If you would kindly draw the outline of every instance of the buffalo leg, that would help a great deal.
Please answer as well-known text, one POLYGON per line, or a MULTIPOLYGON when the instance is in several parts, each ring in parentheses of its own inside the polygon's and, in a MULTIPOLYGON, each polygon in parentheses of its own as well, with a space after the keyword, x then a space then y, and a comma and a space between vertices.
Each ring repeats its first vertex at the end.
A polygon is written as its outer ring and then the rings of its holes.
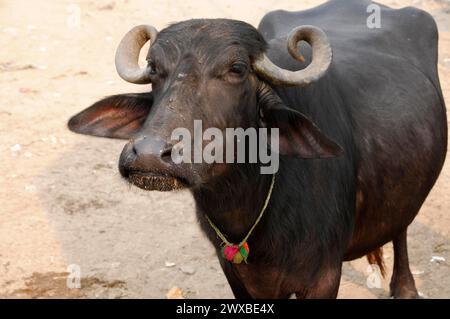
POLYGON ((407 233, 406 229, 393 240, 394 254, 394 263, 393 272, 390 285, 391 295, 395 298, 417 298, 418 296, 417 290, 415 284, 414 279, 410 270, 409 263, 407 247, 407 233))

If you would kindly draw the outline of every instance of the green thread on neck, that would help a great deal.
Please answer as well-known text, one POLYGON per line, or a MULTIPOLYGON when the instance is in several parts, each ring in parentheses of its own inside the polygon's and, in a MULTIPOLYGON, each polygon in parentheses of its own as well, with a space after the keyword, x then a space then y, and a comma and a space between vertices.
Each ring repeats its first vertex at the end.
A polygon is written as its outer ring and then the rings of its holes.
MULTIPOLYGON (((271 183, 269 191, 264 203, 264 205, 258 217, 253 225, 247 234, 244 238, 237 246, 240 247, 246 242, 262 218, 267 207, 269 203, 272 193, 275 181, 275 174, 273 174, 271 183)), ((233 246, 234 244, 228 241, 221 231, 218 228, 210 219, 205 213, 205 216, 208 222, 213 229, 215 231, 217 236, 221 239, 223 243, 229 246, 233 246)))

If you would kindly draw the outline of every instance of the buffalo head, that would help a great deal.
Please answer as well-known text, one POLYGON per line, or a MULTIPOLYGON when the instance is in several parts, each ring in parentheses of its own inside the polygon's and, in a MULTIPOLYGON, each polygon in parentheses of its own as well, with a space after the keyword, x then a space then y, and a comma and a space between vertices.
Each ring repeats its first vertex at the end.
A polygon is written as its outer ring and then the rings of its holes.
POLYGON ((119 45, 116 56, 116 67, 119 74, 124 80, 138 84, 152 84, 152 91, 147 93, 117 95, 101 100, 69 120, 69 128, 77 133, 106 137, 129 139, 120 157, 119 168, 122 175, 141 188, 161 191, 203 185, 234 170, 239 170, 239 166, 220 163, 180 163, 174 159, 174 154, 183 154, 183 147, 174 148, 177 143, 172 134, 176 128, 184 128, 194 133, 194 121, 201 121, 203 129, 216 128, 223 131, 227 128, 279 128, 279 153, 284 155, 311 158, 336 156, 342 148, 321 133, 315 125, 301 113, 286 106, 273 89, 274 86, 304 86, 318 80, 327 70, 331 62, 331 48, 326 36, 321 30, 312 26, 301 26, 292 30, 287 39, 287 49, 293 58, 301 61, 303 57, 298 52, 298 42, 304 40, 311 45, 312 55, 311 63, 301 71, 291 71, 278 67, 266 56, 267 44, 258 31, 250 25, 239 21, 221 19, 209 20, 201 19, 174 24, 159 32, 153 26, 138 26, 127 33, 119 45), (138 62, 140 50, 147 41, 151 41, 146 67, 141 68, 138 62))

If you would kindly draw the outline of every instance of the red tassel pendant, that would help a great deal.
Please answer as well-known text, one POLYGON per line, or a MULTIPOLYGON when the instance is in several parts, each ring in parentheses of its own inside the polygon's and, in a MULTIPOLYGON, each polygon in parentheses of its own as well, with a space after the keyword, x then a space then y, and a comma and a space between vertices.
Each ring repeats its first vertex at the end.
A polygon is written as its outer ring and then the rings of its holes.
POLYGON ((244 243, 240 245, 236 245, 232 244, 233 245, 224 244, 221 249, 221 253, 224 258, 233 263, 238 264, 242 263, 243 260, 246 264, 249 253, 249 247, 247 242, 244 242, 244 243))

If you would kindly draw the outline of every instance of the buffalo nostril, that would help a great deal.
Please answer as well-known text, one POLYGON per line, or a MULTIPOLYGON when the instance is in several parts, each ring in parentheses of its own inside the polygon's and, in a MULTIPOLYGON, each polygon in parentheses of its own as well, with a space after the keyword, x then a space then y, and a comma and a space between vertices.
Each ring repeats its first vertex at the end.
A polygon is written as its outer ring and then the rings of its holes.
POLYGON ((146 138, 146 136, 142 136, 138 138, 133 140, 132 142, 131 140, 132 146, 132 151, 136 156, 138 153, 138 145, 143 142, 146 138))
POLYGON ((139 148, 143 147, 138 145, 143 144, 144 144, 147 137, 148 136, 144 135, 131 141, 130 143, 132 143, 132 152, 136 155, 140 154, 139 153, 139 148))
POLYGON ((161 150, 161 154, 160 155, 161 159, 166 162, 171 162, 172 148, 172 146, 168 147, 164 148, 166 149, 161 150))

